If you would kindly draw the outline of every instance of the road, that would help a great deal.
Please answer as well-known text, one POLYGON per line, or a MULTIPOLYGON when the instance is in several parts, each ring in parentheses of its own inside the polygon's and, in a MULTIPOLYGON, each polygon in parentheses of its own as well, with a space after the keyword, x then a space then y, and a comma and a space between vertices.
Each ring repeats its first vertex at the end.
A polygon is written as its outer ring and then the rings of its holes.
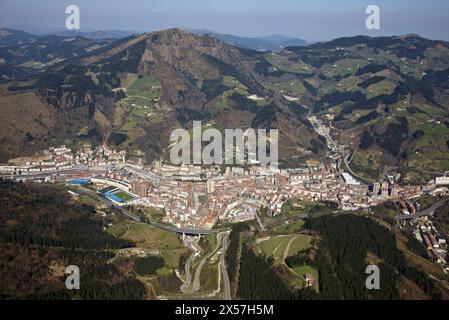
MULTIPOLYGON (((326 127, 322 124, 313 116, 311 116, 311 112, 309 111, 308 119, 309 121, 312 125, 317 134, 326 138, 328 148, 332 151, 337 153, 338 151, 337 143, 333 140, 329 133, 331 133, 326 131, 326 127)), ((344 163, 347 169, 351 175, 363 182, 369 184, 375 181, 368 179, 361 177, 354 172, 351 168, 350 165, 350 161, 347 160, 350 158, 350 154, 347 154, 344 158, 344 163)))
POLYGON ((207 260, 205 257, 204 259, 202 259, 195 272, 194 280, 192 288, 190 292, 194 293, 200 290, 200 283, 201 285, 200 278, 202 269, 205 264, 207 260))
POLYGON ((263 225, 259 216, 257 213, 257 211, 253 209, 254 210, 254 214, 256 218, 257 222, 259 225, 262 231, 265 231, 265 226, 263 225))
POLYGON ((138 166, 127 163, 125 166, 127 170, 128 170, 146 179, 158 181, 162 180, 161 179, 161 177, 138 166))
POLYGON ((447 281, 440 279, 439 279, 431 274, 429 274, 429 277, 436 281, 437 281, 442 285, 448 290, 449 290, 449 283, 447 281))
POLYGON ((181 292, 184 293, 189 293, 191 292, 187 289, 190 287, 191 281, 191 274, 190 270, 191 264, 195 257, 195 253, 192 253, 192 254, 187 260, 185 264, 185 269, 186 279, 182 286, 180 288, 181 292))
POLYGON ((45 178, 53 175, 71 173, 85 171, 91 171, 95 172, 97 171, 99 172, 104 171, 105 167, 101 166, 97 167, 78 166, 72 168, 59 171, 43 172, 36 173, 23 175, 18 175, 4 174, 0 175, 0 177, 4 178, 25 179, 34 179, 45 178))
POLYGON ((311 112, 309 109, 309 112, 308 119, 311 124, 318 135, 322 136, 326 139, 327 145, 327 146, 331 151, 336 152, 338 151, 337 145, 330 136, 330 130, 322 124, 320 120, 319 120, 313 116, 311 116, 311 112), (329 131, 326 131, 326 129, 329 130, 329 131))
POLYGON ((199 291, 201 284, 201 275, 202 269, 208 260, 219 251, 220 247, 222 252, 220 258, 219 268, 218 273, 219 271, 223 280, 225 291, 225 297, 229 298, 230 301, 230 290, 229 279, 227 274, 227 270, 224 264, 224 259, 227 246, 227 240, 230 232, 221 232, 217 234, 217 241, 215 249, 209 254, 201 260, 195 272, 192 285, 191 265, 195 257, 195 254, 192 254, 186 262, 185 267, 186 280, 185 281, 180 288, 181 292, 185 294, 191 294, 199 291))
POLYGON ((283 255, 282 261, 285 265, 285 260, 287 259, 289 250, 290 250, 290 247, 294 240, 295 241, 298 237, 298 235, 294 237, 288 242, 288 244, 285 249, 283 255))
POLYGON ((344 157, 344 163, 346 167, 350 174, 359 180, 364 183, 370 184, 374 182, 374 180, 368 179, 360 176, 351 169, 350 164, 348 159, 352 155, 348 154, 344 157))
MULTIPOLYGON (((102 197, 94 191, 80 186, 77 191, 79 193, 90 197, 100 202, 110 208, 114 208, 130 219, 137 222, 142 222, 140 218, 112 202, 102 197)), ((155 227, 169 231, 184 234, 189 234, 208 235, 217 233, 225 230, 211 229, 179 228, 171 225, 150 221, 149 224, 155 227)), ((17 178, 31 179, 44 178, 53 174, 61 174, 87 170, 94 171, 100 171, 104 170, 104 167, 84 167, 75 167, 67 170, 44 173, 40 173, 33 175, 13 176, 9 175, 4 177, 19 179, 17 178)), ((160 178, 155 175, 129 165, 125 165, 130 169, 130 167, 134 171, 149 179, 153 179, 157 180, 160 178)))
POLYGON ((220 258, 219 266, 221 273, 223 281, 224 293, 224 300, 232 300, 230 289, 230 283, 228 274, 225 261, 226 252, 228 244, 228 242, 229 232, 226 232, 224 237, 223 239, 223 243, 220 258))
POLYGON ((202 270, 202 269, 207 261, 208 260, 215 254, 216 254, 222 245, 224 235, 228 233, 225 232, 221 232, 217 234, 217 241, 215 249, 208 255, 204 258, 202 259, 195 272, 194 280, 193 285, 192 292, 196 292, 199 291, 200 287, 200 277, 202 270))

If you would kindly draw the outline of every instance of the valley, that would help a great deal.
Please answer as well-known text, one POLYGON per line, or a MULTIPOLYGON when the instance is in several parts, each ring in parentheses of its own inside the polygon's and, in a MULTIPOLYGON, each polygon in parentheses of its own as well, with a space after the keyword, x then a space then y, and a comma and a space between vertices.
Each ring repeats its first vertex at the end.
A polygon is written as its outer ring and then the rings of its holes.
POLYGON ((7 299, 273 299, 448 299, 447 261, 449 160, 449 44, 412 35, 385 37, 354 36, 306 45, 300 41, 273 51, 252 50, 226 42, 208 34, 176 29, 129 35, 119 39, 99 38, 65 34, 37 36, 9 29, 0 29, 0 127, 1 249, 0 274, 3 279, 0 295, 7 299), (212 127, 222 133, 227 129, 279 129, 279 167, 264 167, 248 161, 238 165, 173 165, 168 158, 171 132, 178 128, 186 129, 192 140, 199 140, 192 121, 201 121, 200 133, 212 127), (82 266, 83 280, 91 284, 77 292, 64 291, 64 267, 69 262, 82 266), (382 269, 382 290, 364 291, 365 267, 374 263, 382 269))

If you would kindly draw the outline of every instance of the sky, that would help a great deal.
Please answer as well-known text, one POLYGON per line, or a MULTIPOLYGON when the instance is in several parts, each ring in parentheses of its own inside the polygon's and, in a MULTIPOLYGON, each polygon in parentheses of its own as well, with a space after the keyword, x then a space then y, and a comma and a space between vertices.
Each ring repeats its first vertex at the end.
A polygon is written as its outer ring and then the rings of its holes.
POLYGON ((449 40, 449 0, 428 0, 424 1, 408 0, 279 0, 65 0, 0 0, 0 26, 26 29, 37 33, 64 29, 66 17, 65 8, 69 5, 78 5, 81 13, 81 31, 112 30, 152 31, 176 27, 188 29, 196 29, 245 36, 264 36, 278 34, 300 38, 309 41, 323 41, 345 36, 364 34, 372 36, 394 35, 414 33, 432 39, 449 40), (368 30, 365 26, 366 13, 365 8, 369 5, 377 5, 380 9, 380 30, 368 30))

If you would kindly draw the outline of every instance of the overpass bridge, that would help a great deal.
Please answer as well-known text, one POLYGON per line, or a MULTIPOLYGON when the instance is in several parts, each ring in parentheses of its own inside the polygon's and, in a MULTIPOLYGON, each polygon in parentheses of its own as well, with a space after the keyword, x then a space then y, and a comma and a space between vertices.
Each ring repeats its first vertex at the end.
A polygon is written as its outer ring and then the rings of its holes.
POLYGON ((447 201, 447 199, 444 199, 439 201, 430 207, 414 214, 403 215, 399 215, 395 218, 399 221, 404 221, 416 219, 425 216, 433 215, 434 211, 444 205, 447 201))

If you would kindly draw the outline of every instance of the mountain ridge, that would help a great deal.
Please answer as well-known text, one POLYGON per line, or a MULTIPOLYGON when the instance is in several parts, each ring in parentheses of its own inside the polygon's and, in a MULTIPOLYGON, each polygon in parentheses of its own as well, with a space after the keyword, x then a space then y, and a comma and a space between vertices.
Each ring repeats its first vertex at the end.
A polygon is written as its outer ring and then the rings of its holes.
MULTIPOLYGON (((448 100, 449 90, 448 80, 449 48, 445 42, 430 40, 413 35, 374 38, 362 36, 339 38, 326 43, 289 47, 279 52, 261 52, 236 47, 211 36, 194 34, 176 28, 142 34, 106 43, 96 49, 43 68, 39 73, 14 81, 4 82, 1 98, 9 102, 2 107, 4 113, 18 120, 22 109, 20 99, 31 102, 40 113, 33 115, 25 124, 7 128, 0 135, 5 146, 3 159, 22 150, 62 141, 57 136, 73 142, 86 141, 115 141, 110 137, 118 133, 125 138, 117 146, 135 152, 144 150, 148 161, 163 154, 170 131, 176 127, 188 127, 192 120, 201 120, 220 129, 246 127, 282 128, 280 154, 285 165, 297 165, 308 158, 320 158, 326 154, 325 144, 314 131, 307 119, 308 110, 301 105, 309 107, 313 114, 323 119, 337 130, 332 133, 337 140, 351 150, 356 151, 354 166, 364 174, 376 176, 369 168, 382 172, 385 165, 404 168, 405 177, 409 168, 425 167, 417 160, 422 152, 430 153, 430 165, 440 172, 448 169, 444 158, 447 152, 445 139, 449 140, 444 124, 449 110, 448 100), (426 124, 430 121, 438 122, 439 136, 426 124), (397 128, 402 136, 390 135, 397 128), (259 102, 248 98, 253 95, 260 97, 259 102), (23 147, 13 151, 15 143, 23 147), (297 100, 286 100, 286 96, 297 100), (433 146, 427 143, 437 141, 433 146)), ((84 38, 57 38, 81 44, 84 38)))

